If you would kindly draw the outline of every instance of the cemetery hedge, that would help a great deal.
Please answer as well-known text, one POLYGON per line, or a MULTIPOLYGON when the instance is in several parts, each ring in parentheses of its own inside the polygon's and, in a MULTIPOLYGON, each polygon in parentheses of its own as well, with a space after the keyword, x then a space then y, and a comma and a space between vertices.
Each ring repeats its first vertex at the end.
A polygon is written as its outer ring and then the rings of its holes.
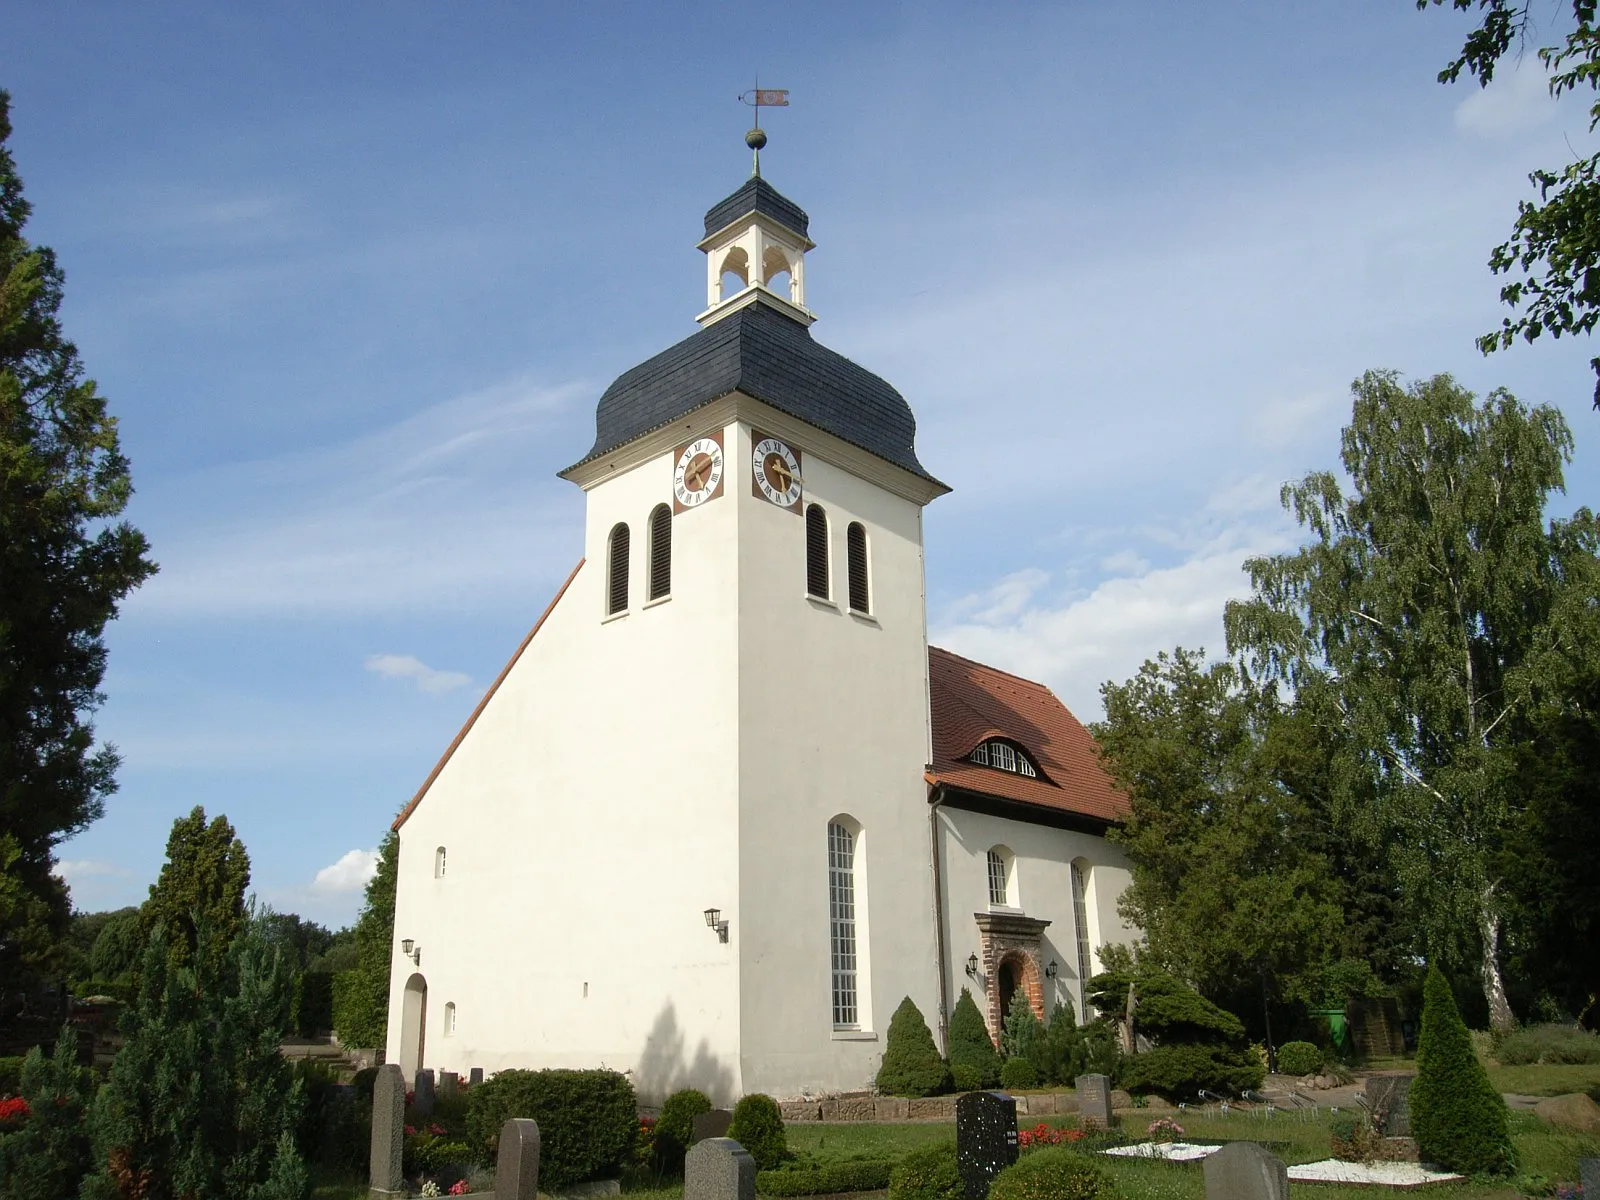
POLYGON ((989 1200, 1121 1200, 1122 1194, 1104 1170, 1094 1161, 1078 1151, 1061 1147, 1054 1147, 1032 1151, 996 1176, 989 1190, 989 1200))
POLYGON ((502 1071, 469 1090, 466 1117, 468 1140, 485 1161, 492 1161, 504 1121, 519 1116, 538 1121, 541 1145, 540 1184, 552 1191, 567 1184, 616 1176, 632 1150, 637 1131, 637 1102, 631 1083, 620 1073, 605 1069, 578 1070, 562 1069, 502 1071))
POLYGON ((659 1172, 676 1174, 682 1172, 685 1154, 692 1138, 694 1117, 712 1111, 713 1107, 708 1097, 701 1091, 691 1088, 678 1090, 667 1098, 655 1125, 652 1152, 652 1167, 659 1172))
POLYGON ((1285 1075, 1300 1076, 1313 1075, 1321 1070, 1323 1063, 1323 1053, 1313 1044, 1305 1041, 1290 1041, 1279 1047, 1277 1053, 1278 1070, 1285 1075))
POLYGON ((956 1144, 952 1139, 915 1150, 905 1156, 891 1174, 889 1182, 889 1200, 963 1200, 965 1192, 958 1168, 956 1144))
POLYGON ((759 1170, 770 1170, 777 1167, 789 1155, 784 1124, 777 1102, 763 1093, 752 1093, 741 1098, 734 1107, 727 1136, 739 1142, 751 1155, 759 1170))
POLYGON ((1007 1089, 1027 1089, 1036 1087, 1039 1083, 1038 1073, 1027 1058, 1015 1057, 1006 1060, 1001 1069, 1000 1077, 1002 1086, 1007 1089))
POLYGON ((804 1163, 757 1171, 756 1188, 759 1195, 777 1197, 810 1196, 880 1190, 889 1187, 895 1164, 887 1160, 868 1160, 824 1163, 804 1163))

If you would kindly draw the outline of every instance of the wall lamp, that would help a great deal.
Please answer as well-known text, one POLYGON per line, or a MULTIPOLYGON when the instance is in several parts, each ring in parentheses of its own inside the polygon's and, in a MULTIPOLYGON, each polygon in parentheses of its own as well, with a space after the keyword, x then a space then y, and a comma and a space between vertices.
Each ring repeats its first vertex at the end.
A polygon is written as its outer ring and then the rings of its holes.
POLYGON ((1046 978, 1055 978, 1058 973, 1058 964, 1053 958, 1046 967, 1044 973, 1046 978))
POLYGON ((978 974, 978 959, 975 953, 970 955, 966 962, 965 972, 968 976, 976 979, 978 974))
POLYGON ((721 943, 727 943, 729 939, 729 922, 721 919, 721 913, 719 909, 713 907, 704 910, 704 915, 707 925, 715 930, 721 943))
POLYGON ((415 943, 414 939, 406 938, 401 941, 400 945, 403 954, 413 960, 414 965, 420 966, 420 946, 415 943))

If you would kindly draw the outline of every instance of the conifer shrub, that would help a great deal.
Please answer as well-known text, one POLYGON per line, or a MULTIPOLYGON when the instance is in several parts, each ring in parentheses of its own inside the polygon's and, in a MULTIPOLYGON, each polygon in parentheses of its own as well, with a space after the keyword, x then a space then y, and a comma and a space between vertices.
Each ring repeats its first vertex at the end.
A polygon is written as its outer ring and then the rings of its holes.
POLYGON ((1281 1073, 1294 1076, 1304 1076, 1316 1074, 1323 1068, 1323 1054, 1314 1044, 1303 1041, 1292 1041, 1284 1044, 1278 1048, 1277 1057, 1278 1068, 1281 1073))
POLYGON ((1169 1045, 1159 1045, 1140 1053, 1120 1059, 1116 1079, 1131 1092, 1156 1092, 1173 1101, 1196 1099, 1200 1090, 1236 1095, 1262 1086, 1265 1080, 1265 1065, 1250 1049, 1212 1043, 1177 1043, 1169 1045))
POLYGON ((888 1188, 889 1200, 964 1200, 965 1192, 958 1168, 956 1143, 950 1140, 920 1148, 906 1155, 891 1173, 888 1188))
POLYGON ((1025 1059, 1033 1068, 1036 1079, 1042 1077, 1045 1066, 1046 1027, 1034 1014, 1031 1007, 1022 997, 1017 996, 1005 1018, 1001 1034, 1001 1050, 1003 1059, 1025 1059))
POLYGON ((75 1195, 92 1162, 90 1141, 84 1124, 98 1084, 92 1069, 78 1065, 78 1033, 69 1026, 63 1028, 50 1059, 45 1058, 40 1048, 34 1047, 24 1059, 17 1087, 30 1112, 17 1128, 0 1133, 0 1195, 9 1200, 52 1200, 75 1195))
POLYGON ((1001 1069, 1001 1085, 1008 1090, 1026 1089, 1038 1087, 1038 1075, 1032 1063, 1025 1058, 1011 1058, 1006 1060, 1001 1069))
POLYGON ((876 1089, 882 1094, 907 1097, 924 1097, 946 1090, 950 1077, 922 1014, 910 998, 905 997, 891 1018, 883 1058, 875 1080, 876 1089))
POLYGON ((1088 1156, 1076 1150, 1063 1147, 1051 1147, 1031 1151, 995 1177, 989 1191, 989 1200, 1122 1200, 1122 1195, 1105 1171, 1088 1156))
POLYGON ((983 1086, 982 1077, 978 1069, 970 1064, 964 1063, 950 1068, 953 1090, 962 1093, 981 1090, 983 1086))
POLYGON ((631 1152, 638 1126, 635 1092, 626 1077, 609 1069, 556 1069, 534 1070, 513 1069, 502 1071, 468 1090, 466 1133, 473 1148, 491 1162, 504 1121, 511 1118, 532 1118, 540 1125, 540 1185, 552 1191, 571 1183, 615 1177, 631 1152))
POLYGON ((771 1097, 759 1092, 744 1096, 735 1106, 727 1136, 739 1142, 751 1155, 759 1171, 773 1170, 787 1157, 788 1151, 784 1124, 778 1105, 771 1097))
POLYGON ((25 1056, 0 1056, 0 1097, 13 1096, 20 1093, 21 1077, 25 1056))
POLYGON ((999 1083, 1000 1059, 983 1018, 968 989, 963 988, 951 1016, 948 1030, 949 1060, 952 1071, 964 1065, 976 1070, 979 1081, 978 1087, 993 1087, 999 1083))
POLYGON ((712 1111, 713 1105, 703 1092, 693 1088, 676 1091, 665 1100, 655 1127, 652 1149, 652 1166, 659 1173, 681 1173, 684 1165, 684 1157, 692 1139, 694 1117, 712 1111))
POLYGON ((1084 1073, 1087 1047, 1083 1033, 1079 1028, 1070 1002, 1062 1002, 1055 1007, 1040 1046, 1042 1064, 1040 1072, 1041 1081, 1053 1085, 1073 1085, 1078 1075, 1084 1073))
POLYGON ((1516 1166, 1506 1107, 1477 1058, 1447 981, 1436 966, 1430 966, 1425 983, 1417 1056, 1417 1076, 1409 1091, 1411 1129, 1423 1158, 1464 1174, 1510 1174, 1516 1166))

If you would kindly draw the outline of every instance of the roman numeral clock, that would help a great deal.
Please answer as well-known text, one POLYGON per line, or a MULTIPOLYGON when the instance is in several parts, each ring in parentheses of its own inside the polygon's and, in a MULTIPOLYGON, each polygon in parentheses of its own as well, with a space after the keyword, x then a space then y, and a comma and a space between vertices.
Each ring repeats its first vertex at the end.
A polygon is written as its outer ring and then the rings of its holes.
POLYGON ((673 482, 674 511, 679 513, 696 507, 722 494, 725 463, 721 431, 719 430, 694 440, 678 449, 675 459, 673 482))
POLYGON ((780 439, 753 431, 751 473, 753 494, 768 501, 776 506, 799 514, 802 508, 802 482, 799 452, 780 439))

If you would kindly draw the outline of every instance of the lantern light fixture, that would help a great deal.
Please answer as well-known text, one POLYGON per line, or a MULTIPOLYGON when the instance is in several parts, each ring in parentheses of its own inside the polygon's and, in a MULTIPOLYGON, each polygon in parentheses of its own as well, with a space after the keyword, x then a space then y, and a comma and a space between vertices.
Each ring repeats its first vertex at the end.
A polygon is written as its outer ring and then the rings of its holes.
POLYGON ((970 955, 966 963, 966 974, 970 977, 976 979, 978 972, 978 959, 975 953, 970 955))

